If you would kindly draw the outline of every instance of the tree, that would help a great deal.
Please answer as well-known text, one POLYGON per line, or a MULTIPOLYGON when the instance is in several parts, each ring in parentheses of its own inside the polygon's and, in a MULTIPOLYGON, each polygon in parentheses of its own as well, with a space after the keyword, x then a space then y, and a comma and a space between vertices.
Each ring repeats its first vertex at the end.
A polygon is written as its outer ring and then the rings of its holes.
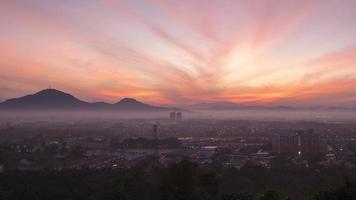
POLYGON ((314 199, 317 200, 355 200, 356 198, 356 184, 349 181, 346 181, 343 186, 335 190, 323 191, 320 192, 314 196, 314 199))
POLYGON ((222 195, 221 200, 251 200, 255 199, 253 195, 248 194, 244 193, 238 194, 233 193, 233 194, 226 195, 222 195))
POLYGON ((282 199, 278 193, 279 192, 272 190, 270 190, 266 192, 258 199, 261 200, 280 200, 282 199))

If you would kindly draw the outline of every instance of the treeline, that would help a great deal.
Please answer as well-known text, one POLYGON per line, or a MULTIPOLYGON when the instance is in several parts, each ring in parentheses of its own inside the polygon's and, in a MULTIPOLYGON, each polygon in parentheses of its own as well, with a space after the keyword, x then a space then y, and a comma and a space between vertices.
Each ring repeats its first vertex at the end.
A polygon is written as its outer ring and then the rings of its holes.
POLYGON ((350 181, 355 175, 353 171, 339 167, 313 169, 301 168, 297 166, 292 167, 267 169, 249 163, 239 170, 235 169, 217 168, 213 166, 207 166, 203 167, 188 161, 184 161, 165 167, 159 166, 151 160, 146 160, 135 167, 128 169, 74 170, 44 171, 8 171, 0 174, 0 199, 9 200, 85 200, 214 200, 297 200, 301 199, 320 200, 347 200, 356 199, 356 186, 350 181))

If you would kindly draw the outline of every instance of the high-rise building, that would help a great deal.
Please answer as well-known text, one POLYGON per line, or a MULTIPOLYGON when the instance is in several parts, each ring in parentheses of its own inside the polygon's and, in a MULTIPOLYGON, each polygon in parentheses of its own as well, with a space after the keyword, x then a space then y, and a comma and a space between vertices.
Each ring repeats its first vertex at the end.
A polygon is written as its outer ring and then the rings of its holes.
POLYGON ((277 153, 286 154, 296 155, 307 154, 312 154, 325 153, 326 149, 326 144, 324 138, 323 139, 321 135, 315 133, 314 129, 310 129, 306 131, 302 130, 299 130, 292 133, 282 135, 278 135, 274 137, 272 141, 273 151, 277 153))
POLYGON ((176 112, 171 112, 170 115, 170 121, 175 122, 176 120, 176 112))
POLYGON ((273 151, 277 153, 286 154, 297 154, 298 152, 299 141, 298 138, 295 133, 289 133, 287 134, 274 136, 273 140, 272 141, 273 151))
POLYGON ((312 154, 325 153, 326 151, 326 142, 324 138, 322 138, 318 133, 317 135, 313 129, 310 129, 305 132, 301 132, 299 135, 300 140, 302 145, 301 144, 300 152, 304 153, 305 154, 312 154))
POLYGON ((183 118, 182 113, 183 112, 177 112, 176 115, 176 121, 178 122, 182 121, 183 118))
POLYGON ((154 143, 153 146, 153 152, 155 157, 158 158, 159 158, 159 145, 158 130, 158 125, 156 124, 153 125, 153 130, 152 134, 154 142, 152 143, 154 143))

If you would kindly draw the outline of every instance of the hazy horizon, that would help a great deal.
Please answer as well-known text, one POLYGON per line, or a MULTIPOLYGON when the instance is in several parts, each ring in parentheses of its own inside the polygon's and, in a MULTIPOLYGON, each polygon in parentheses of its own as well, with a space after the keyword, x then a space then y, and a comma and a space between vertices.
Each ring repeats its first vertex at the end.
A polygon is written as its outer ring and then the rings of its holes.
MULTIPOLYGON (((306 110, 294 110, 290 111, 286 110, 281 111, 279 110, 234 110, 227 111, 217 110, 197 110, 190 112, 183 112, 183 120, 201 120, 199 119, 207 120, 211 119, 214 120, 241 120, 274 121, 304 121, 327 122, 356 122, 356 110, 344 111, 306 110)), ((141 112, 110 111, 112 112, 104 111, 29 111, 25 112, 17 111, 0 112, 0 122, 34 121, 32 122, 41 121, 63 121, 67 122, 86 121, 99 121, 103 120, 107 121, 124 119, 137 119, 152 120, 152 122, 159 120, 169 120, 169 112, 147 112, 139 111, 141 112)))
MULTIPOLYGON (((235 110, 242 109, 247 109, 254 110, 252 109, 274 108, 278 109, 280 107, 287 109, 290 108, 300 108, 307 109, 312 108, 329 109, 327 108, 336 109, 356 109, 356 106, 352 105, 347 106, 343 105, 313 105, 289 104, 285 103, 285 104, 280 103, 272 104, 248 103, 241 103, 230 101, 198 101, 198 102, 183 104, 156 104, 158 103, 148 104, 154 106, 158 106, 172 108, 178 108, 190 110, 194 111, 195 110, 220 110, 237 109, 235 110)), ((24 94, 20 96, 12 97, 8 99, 0 100, 0 104, 5 102, 9 100, 22 98, 30 95, 34 95, 38 93, 50 90, 71 95, 75 98, 84 102, 89 103, 101 103, 114 104, 126 99, 136 100, 142 103, 148 103, 143 99, 137 99, 130 97, 123 97, 113 102, 103 101, 87 101, 79 98, 74 94, 67 93, 66 91, 62 91, 55 88, 48 87, 50 88, 45 88, 28 94, 24 94)))

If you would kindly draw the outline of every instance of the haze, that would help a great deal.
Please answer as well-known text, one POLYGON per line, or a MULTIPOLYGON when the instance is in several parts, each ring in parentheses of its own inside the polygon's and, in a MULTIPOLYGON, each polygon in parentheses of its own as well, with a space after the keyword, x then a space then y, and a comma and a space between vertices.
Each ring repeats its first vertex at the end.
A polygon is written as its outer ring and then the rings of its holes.
MULTIPOLYGON (((275 110, 238 110, 232 111, 210 110, 203 111, 184 112, 184 118, 189 121, 192 120, 207 120, 211 119, 218 120, 244 120, 281 121, 279 122, 288 121, 303 121, 326 122, 338 123, 339 122, 356 122, 356 112, 351 110, 349 111, 343 111, 337 110, 333 111, 321 110, 300 110, 302 111, 288 110, 281 111, 275 110)), ((0 112, 0 124, 28 122, 53 122, 57 121, 69 123, 80 122, 95 122, 125 120, 148 120, 152 122, 168 119, 168 112, 119 112, 77 111, 73 112, 67 111, 62 112, 54 111, 21 112, 17 111, 13 111, 9 112, 0 112)))

